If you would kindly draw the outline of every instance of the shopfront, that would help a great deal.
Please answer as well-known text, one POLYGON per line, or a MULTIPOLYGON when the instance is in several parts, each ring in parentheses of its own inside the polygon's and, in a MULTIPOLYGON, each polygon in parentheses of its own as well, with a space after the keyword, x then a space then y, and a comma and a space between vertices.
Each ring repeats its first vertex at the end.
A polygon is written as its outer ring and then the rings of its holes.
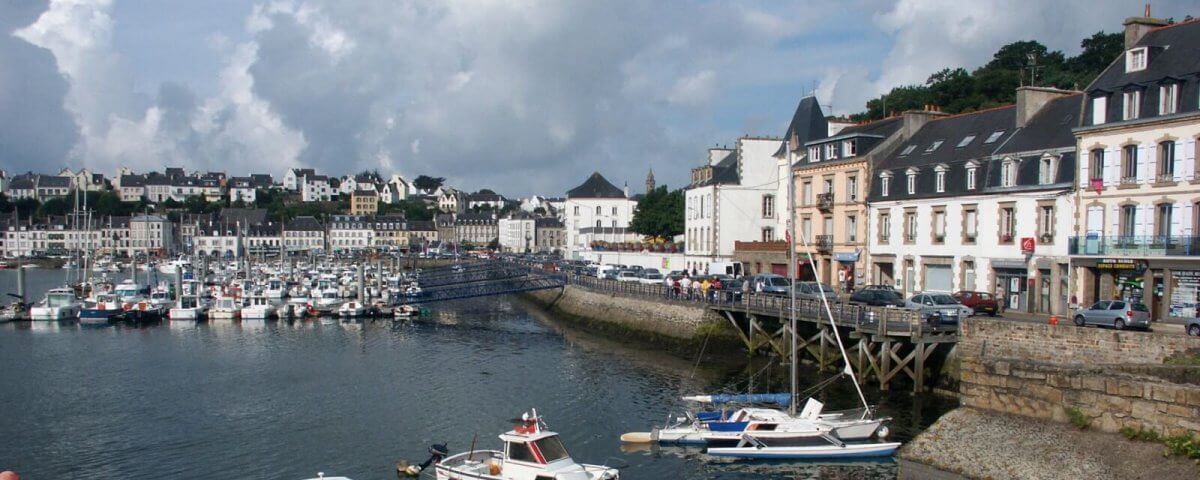
POLYGON ((1030 306, 1029 272, 1026 261, 1022 259, 994 259, 992 263, 994 283, 992 292, 1004 301, 1004 309, 1016 311, 1028 311, 1030 306))
POLYGON ((857 263, 860 257, 860 251, 853 252, 837 252, 833 254, 837 266, 836 282, 831 282, 835 288, 842 293, 851 293, 856 289, 862 286, 862 277, 857 268, 857 263))

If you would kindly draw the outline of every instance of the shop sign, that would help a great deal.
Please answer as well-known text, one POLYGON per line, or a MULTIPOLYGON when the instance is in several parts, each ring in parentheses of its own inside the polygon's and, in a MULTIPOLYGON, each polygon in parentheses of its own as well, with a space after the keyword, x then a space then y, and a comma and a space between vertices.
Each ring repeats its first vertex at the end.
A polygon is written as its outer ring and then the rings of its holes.
POLYGON ((1113 271, 1118 270, 1129 270, 1137 272, 1141 272, 1145 271, 1147 267, 1147 263, 1143 260, 1127 259, 1111 259, 1101 259, 1097 264, 1097 269, 1113 271))
POLYGON ((834 259, 839 262, 855 262, 858 260, 859 252, 855 251, 856 252, 834 252, 834 259))
POLYGON ((1036 245, 1034 237, 1022 237, 1020 244, 1022 253, 1028 254, 1032 254, 1035 250, 1035 245, 1036 245))

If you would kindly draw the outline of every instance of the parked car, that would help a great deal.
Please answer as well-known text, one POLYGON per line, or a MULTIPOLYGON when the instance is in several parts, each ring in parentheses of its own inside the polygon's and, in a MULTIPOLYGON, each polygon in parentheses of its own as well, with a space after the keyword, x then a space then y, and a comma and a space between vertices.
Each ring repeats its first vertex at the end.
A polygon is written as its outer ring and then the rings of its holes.
POLYGON ((1108 301, 1098 301, 1090 307, 1076 310, 1074 317, 1074 323, 1078 326, 1093 325, 1110 326, 1118 330, 1129 328, 1149 329, 1150 325, 1149 309, 1143 304, 1118 300, 1108 301))
POLYGON ((752 277, 752 291, 757 292, 760 284, 762 285, 762 293, 784 295, 789 293, 788 289, 790 284, 789 280, 784 276, 773 274, 759 274, 752 277))
POLYGON ((827 302, 836 302, 838 299, 838 295, 831 286, 812 281, 804 281, 802 282, 796 282, 795 287, 796 288, 797 298, 819 300, 823 294, 827 302))
POLYGON ((850 303, 871 306, 878 306, 905 307, 905 299, 893 290, 887 289, 868 289, 856 291, 850 298, 850 303))
POLYGON ((972 309, 961 304, 950 295, 943 293, 919 293, 909 298, 906 302, 905 306, 920 312, 921 318, 926 319, 938 318, 942 325, 957 325, 960 318, 973 315, 972 309))
POLYGON ((1188 335, 1195 336, 1200 336, 1200 318, 1191 318, 1186 323, 1185 329, 1188 335))
POLYGON ((662 285, 664 276, 655 269, 645 269, 639 275, 639 282, 644 284, 657 285, 662 285))
POLYGON ((600 274, 600 278, 608 280, 617 280, 619 276, 620 271, 615 269, 609 269, 604 271, 600 274))
POLYGON ((953 297, 962 304, 972 309, 976 314, 985 313, 991 316, 995 316, 998 312, 998 302, 993 294, 985 292, 964 291, 960 291, 953 294, 953 297))
POLYGON ((638 273, 632 270, 623 270, 616 275, 616 280, 620 282, 640 282, 640 279, 638 273))
POLYGON ((673 270, 665 275, 673 280, 671 281, 680 280, 687 275, 687 272, 683 270, 673 270))

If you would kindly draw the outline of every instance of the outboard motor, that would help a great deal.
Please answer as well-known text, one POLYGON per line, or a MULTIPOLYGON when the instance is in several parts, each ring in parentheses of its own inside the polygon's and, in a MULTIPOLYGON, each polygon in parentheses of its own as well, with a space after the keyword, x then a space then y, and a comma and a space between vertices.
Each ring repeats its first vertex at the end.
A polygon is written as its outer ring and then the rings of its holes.
POLYGON ((413 477, 417 476, 426 468, 430 465, 440 463, 448 454, 448 448, 446 443, 431 445, 428 450, 431 456, 424 462, 418 465, 408 466, 404 473, 413 477))

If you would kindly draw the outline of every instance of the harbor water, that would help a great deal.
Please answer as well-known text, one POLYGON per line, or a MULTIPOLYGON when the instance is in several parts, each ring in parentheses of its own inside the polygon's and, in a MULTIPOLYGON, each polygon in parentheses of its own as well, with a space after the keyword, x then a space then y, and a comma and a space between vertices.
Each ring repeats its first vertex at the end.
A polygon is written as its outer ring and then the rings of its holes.
MULTIPOLYGON (((29 479, 106 478, 147 479, 269 478, 296 479, 315 477, 318 471, 359 480, 393 478, 397 460, 424 461, 429 444, 448 442, 452 452, 499 447, 497 436, 524 412, 536 407, 578 461, 619 466, 624 479, 896 478, 898 468, 891 460, 860 463, 757 462, 721 460, 705 456, 700 449, 663 448, 623 449, 617 437, 627 431, 646 431, 683 407, 679 395, 728 389, 760 391, 786 386, 785 366, 747 363, 743 352, 711 352, 700 360, 667 354, 652 346, 582 332, 519 298, 506 296, 430 305, 433 315, 412 321, 344 321, 339 320, 169 322, 141 327, 87 327, 74 322, 25 322, 0 325, 0 469, 12 469, 29 479)), ((905 442, 955 405, 952 400, 900 391, 885 395, 869 389, 870 400, 893 418, 892 437, 905 442)), ((62 270, 29 270, 27 288, 32 300, 63 281, 62 270)), ((853 408, 858 403, 851 384, 843 380, 819 396, 831 408, 853 408)), ((0 271, 0 293, 15 292, 15 271, 0 271)), ((805 370, 801 384, 812 384, 829 374, 805 370)))

